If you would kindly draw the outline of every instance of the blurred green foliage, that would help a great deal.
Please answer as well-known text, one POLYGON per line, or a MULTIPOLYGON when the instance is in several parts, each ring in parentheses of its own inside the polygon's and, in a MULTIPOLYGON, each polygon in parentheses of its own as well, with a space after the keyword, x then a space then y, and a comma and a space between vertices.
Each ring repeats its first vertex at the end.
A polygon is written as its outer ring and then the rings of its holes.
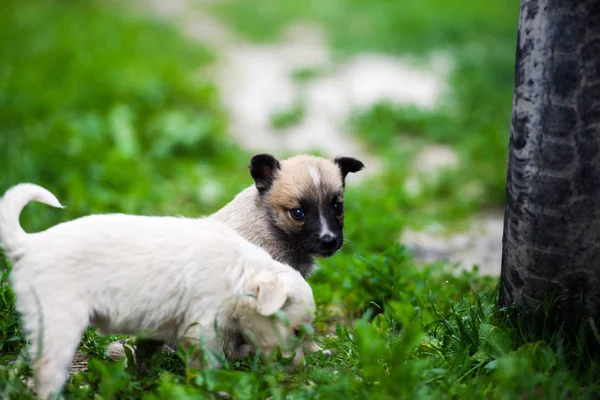
POLYGON ((461 0, 429 0, 413 1, 409 0, 392 2, 384 0, 365 1, 359 0, 331 0, 327 2, 312 0, 299 3, 292 0, 228 0, 213 3, 212 9, 243 34, 255 40, 268 40, 277 38, 290 23, 315 22, 328 32, 333 48, 347 54, 358 51, 373 50, 395 53, 405 51, 424 53, 439 47, 451 48, 469 43, 492 44, 496 42, 514 39, 516 35, 516 18, 518 14, 518 2, 514 0, 474 3, 461 0))
MULTIPOLYGON (((308 356, 306 369, 296 374, 287 374, 280 363, 266 364, 251 357, 218 370, 185 370, 180 356, 165 354, 145 376, 133 374, 120 363, 108 363, 103 353, 110 339, 88 329, 79 350, 92 358, 86 371, 73 374, 65 390, 65 398, 162 399, 216 398, 221 390, 235 399, 331 398, 370 399, 592 398, 598 391, 598 363, 563 347, 559 331, 534 339, 503 319, 495 306, 495 279, 480 276, 477 271, 458 271, 442 262, 418 267, 404 247, 395 244, 403 226, 461 219, 484 207, 502 204, 518 7, 517 0, 481 3, 433 0, 396 2, 343 0, 296 2, 285 0, 232 0, 214 3, 213 10, 235 28, 254 39, 272 40, 292 21, 314 21, 325 29, 334 51, 341 57, 362 50, 427 55, 430 50, 449 50, 453 58, 452 89, 440 107, 430 112, 381 104, 353 118, 351 125, 356 135, 381 157, 386 167, 382 174, 347 190, 346 244, 339 254, 323 261, 310 280, 318 305, 317 332, 322 346, 335 352, 332 361, 316 355, 308 356), (402 185, 411 172, 411 157, 419 147, 430 142, 451 145, 461 156, 461 168, 425 185, 420 194, 410 194, 402 185), (466 188, 475 182, 484 188, 480 194, 469 194, 466 188)), ((60 211, 34 204, 26 208, 21 223, 32 232, 88 213, 115 212, 198 216, 215 211, 251 181, 246 168, 250 156, 229 141, 217 91, 202 71, 218 56, 181 37, 173 26, 132 11, 121 2, 24 0, 0 5, 0 191, 24 180, 38 183, 53 191, 68 208, 60 211)), ((34 398, 22 377, 32 376, 8 278, 10 269, 0 268, 0 394, 9 399, 34 398)), ((302 118, 301 111, 273 116, 273 124, 284 127, 302 118)), ((315 73, 301 70, 295 78, 309 80, 315 73)))
MULTIPOLYGON (((203 183, 217 180, 228 189, 237 190, 244 181, 246 159, 227 139, 224 132, 225 122, 214 86, 198 73, 214 58, 205 49, 182 39, 172 27, 162 23, 135 18, 112 5, 108 8, 100 2, 68 1, 61 5, 53 1, 26 1, 3 6, 5 12, 0 13, 0 118, 2 124, 0 168, 5 172, 0 176, 0 186, 4 189, 20 181, 32 181, 50 189, 68 206, 59 218, 68 219, 92 212, 121 211, 131 213, 198 213, 214 209, 214 203, 221 204, 229 195, 212 199, 198 191, 203 183), (240 179, 219 179, 237 172, 240 179)), ((35 230, 56 222, 57 212, 35 210, 34 214, 27 209, 23 223, 35 230), (41 215, 53 215, 52 220, 45 220, 41 215)))
MULTIPOLYGON (((450 80, 451 88, 434 111, 422 111, 413 107, 401 108, 383 104, 355 116, 352 126, 356 135, 378 154, 386 154, 387 167, 398 172, 390 174, 388 182, 402 182, 407 170, 407 153, 415 152, 412 143, 425 144, 435 142, 452 146, 461 156, 461 168, 450 179, 450 187, 446 194, 449 204, 433 219, 461 217, 484 205, 503 205, 513 79, 513 75, 519 5, 517 0, 475 3, 462 0, 413 0, 399 1, 377 0, 372 1, 350 0, 311 1, 298 2, 291 0, 228 0, 213 3, 212 10, 242 34, 254 40, 275 40, 290 23, 314 22, 323 29, 335 55, 341 58, 359 51, 377 51, 398 55, 409 53, 422 57, 421 61, 428 61, 432 52, 449 53, 452 66, 450 80), (464 188, 461 183, 477 182, 483 186, 483 195, 461 204, 464 188)), ((438 193, 428 193, 420 202, 440 197, 438 193)), ((403 197, 397 190, 395 198, 403 197)))

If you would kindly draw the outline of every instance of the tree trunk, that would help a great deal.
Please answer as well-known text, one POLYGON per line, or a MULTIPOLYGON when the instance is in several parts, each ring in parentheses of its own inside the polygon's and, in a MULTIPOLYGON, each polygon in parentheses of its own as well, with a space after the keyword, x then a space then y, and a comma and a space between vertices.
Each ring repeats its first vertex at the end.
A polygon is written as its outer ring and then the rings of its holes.
POLYGON ((595 317, 600 313, 600 153, 600 1, 584 1, 521 0, 508 163, 501 279, 499 301, 501 306, 514 306, 519 310, 531 312, 554 295, 562 316, 595 317))

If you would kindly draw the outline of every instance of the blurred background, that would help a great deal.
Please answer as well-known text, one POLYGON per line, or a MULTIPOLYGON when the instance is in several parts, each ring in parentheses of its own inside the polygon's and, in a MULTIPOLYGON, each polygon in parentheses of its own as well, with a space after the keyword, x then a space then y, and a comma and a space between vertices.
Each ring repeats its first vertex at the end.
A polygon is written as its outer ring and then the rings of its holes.
MULTIPOLYGON (((360 376, 383 383, 378 388, 399 399, 400 393, 434 393, 433 397, 483 398, 492 381, 499 391, 535 385, 519 363, 485 372, 481 365, 511 351, 509 345, 494 353, 484 348, 487 340, 497 347, 497 336, 485 336, 492 325, 478 326, 493 315, 496 278, 500 270, 502 222, 519 0, 476 1, 466 0, 10 0, 0 2, 0 193, 22 181, 38 183, 56 194, 66 208, 60 211, 34 203, 26 208, 20 221, 29 232, 91 213, 123 212, 150 215, 200 216, 216 211, 252 182, 247 166, 252 154, 270 152, 282 159, 302 151, 324 156, 349 155, 363 160, 367 169, 347 177, 345 247, 333 257, 321 261, 310 280, 319 309, 315 329, 338 355, 331 365, 319 363, 296 381, 264 370, 253 376, 256 366, 246 363, 209 380, 185 376, 178 365, 162 366, 176 375, 162 374, 150 381, 135 380, 103 358, 108 341, 88 328, 73 368, 84 370, 89 357, 105 360, 89 366, 89 373, 75 375, 66 390, 74 398, 92 398, 100 391, 107 398, 138 398, 159 385, 168 398, 187 398, 174 382, 195 382, 196 390, 219 390, 216 382, 278 391, 281 384, 305 394, 317 387, 325 399, 345 392, 348 398, 367 398, 375 386, 362 383, 360 376), (367 312, 378 314, 385 307, 389 311, 373 319, 373 325, 353 327, 352 322, 367 312), (411 354, 423 336, 416 360, 411 354), (469 384, 474 376, 479 396, 469 384), (471 357, 477 348, 476 371, 471 357), (392 356, 388 366, 379 362, 392 356)), ((15 363, 25 346, 14 304, 4 257, 0 257, 0 387, 10 399, 29 393, 19 376, 30 374, 28 363, 15 363)), ((544 369, 535 377, 548 377, 544 369)))
POLYGON ((474 2, 470 0, 245 0, 59 1, 23 0, 1 2, 0 20, 0 191, 25 180, 48 187, 67 207, 61 211, 33 204, 25 210, 21 223, 32 232, 85 214, 112 212, 198 216, 214 212, 252 182, 246 166, 254 153, 271 152, 281 159, 302 151, 325 156, 346 155, 363 159, 367 169, 350 177, 347 197, 346 244, 341 253, 324 261, 312 278, 318 302, 360 312, 370 299, 355 293, 377 290, 377 277, 368 274, 365 259, 405 244, 419 262, 461 261, 466 270, 478 264, 482 273, 499 274, 503 206, 519 1, 474 2))
POLYGON ((466 268, 478 263, 485 273, 498 274, 504 185, 511 103, 518 8, 518 0, 474 3, 466 0, 373 1, 343 0, 314 1, 268 0, 34 1, 3 1, 0 16, 0 150, 0 190, 22 181, 36 182, 50 189, 68 206, 64 212, 33 206, 25 211, 23 224, 32 231, 91 212, 200 215, 215 211, 251 182, 247 169, 249 158, 257 152, 271 152, 281 158, 304 151, 327 156, 348 155, 363 159, 367 170, 349 178, 348 215, 349 253, 379 251, 399 241, 410 247, 417 259, 461 261, 466 268))

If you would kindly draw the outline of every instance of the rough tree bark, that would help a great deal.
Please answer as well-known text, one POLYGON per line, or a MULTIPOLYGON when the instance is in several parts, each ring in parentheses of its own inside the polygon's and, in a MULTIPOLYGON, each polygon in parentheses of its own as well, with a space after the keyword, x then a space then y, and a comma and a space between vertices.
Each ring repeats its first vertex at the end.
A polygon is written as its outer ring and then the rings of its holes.
POLYGON ((555 293, 558 307, 567 315, 581 317, 597 317, 600 311, 600 6, 599 0, 521 0, 507 177, 501 281, 499 302, 501 306, 514 306, 518 309, 532 311, 555 293))

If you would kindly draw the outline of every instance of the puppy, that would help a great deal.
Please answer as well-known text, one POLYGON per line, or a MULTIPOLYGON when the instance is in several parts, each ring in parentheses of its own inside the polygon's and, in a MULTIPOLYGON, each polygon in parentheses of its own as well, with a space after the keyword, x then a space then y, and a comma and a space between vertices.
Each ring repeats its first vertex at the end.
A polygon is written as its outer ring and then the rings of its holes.
POLYGON ((364 168, 364 163, 351 157, 339 157, 333 160, 309 155, 298 155, 282 161, 269 154, 258 154, 251 159, 249 168, 254 184, 237 195, 231 202, 210 217, 225 222, 249 241, 262 247, 276 260, 294 267, 305 277, 312 271, 315 257, 330 257, 343 246, 344 200, 345 179, 348 174, 358 172, 364 168))
POLYGON ((314 349, 316 345, 309 339, 295 349, 286 346, 301 331, 300 327, 313 322, 315 306, 310 286, 296 270, 274 260, 266 251, 244 239, 228 226, 214 219, 193 219, 166 217, 148 217, 119 214, 93 215, 60 224, 40 233, 26 234, 19 224, 19 214, 29 202, 36 201, 55 207, 63 207, 47 189, 31 184, 20 184, 8 190, 0 201, 0 240, 13 267, 11 279, 16 301, 29 340, 36 391, 42 399, 60 392, 68 376, 68 369, 86 327, 91 323, 104 333, 135 334, 145 333, 146 339, 161 342, 177 342, 189 347, 201 344, 211 353, 219 355, 227 345, 222 338, 241 334, 246 341, 260 348, 267 357, 278 347, 284 347, 284 355, 293 356, 293 365, 298 365, 303 359, 303 348, 314 349), (289 323, 270 317, 281 312, 289 323))
MULTIPOLYGON (((314 257, 330 257, 343 246, 344 206, 345 179, 349 173, 356 173, 364 168, 364 163, 352 157, 338 157, 333 160, 309 155, 298 155, 281 161, 269 154, 259 154, 251 158, 249 165, 249 172, 254 181, 253 185, 240 192, 233 200, 208 218, 224 222, 246 239, 266 250, 276 260, 293 267, 306 277, 313 269, 314 257)), ((117 341, 110 344, 107 354, 113 361, 125 358, 124 342, 117 341)), ((170 351, 174 349, 173 345, 169 344, 170 351)))

